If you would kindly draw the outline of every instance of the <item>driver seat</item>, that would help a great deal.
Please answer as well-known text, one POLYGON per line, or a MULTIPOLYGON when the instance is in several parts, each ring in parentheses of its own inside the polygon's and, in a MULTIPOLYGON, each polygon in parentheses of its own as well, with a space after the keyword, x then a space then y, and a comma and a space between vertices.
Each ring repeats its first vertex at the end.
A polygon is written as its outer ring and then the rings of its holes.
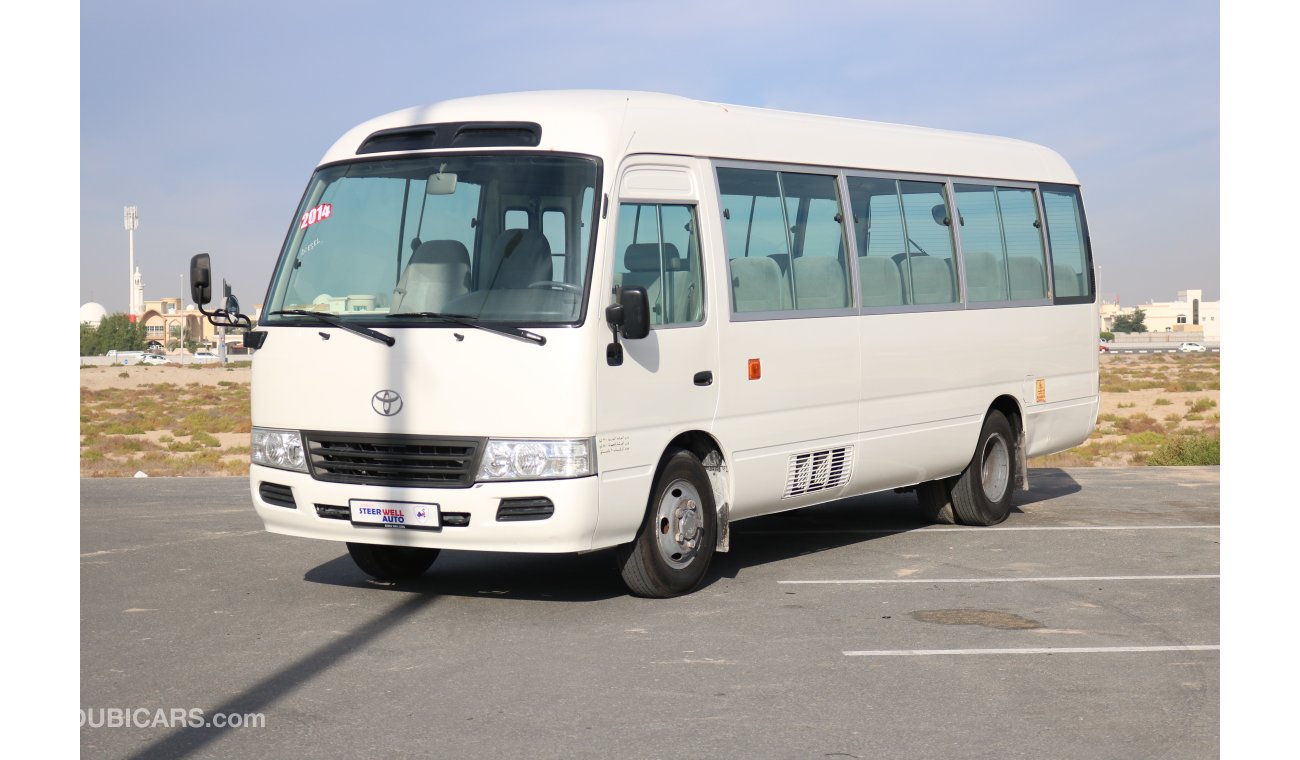
POLYGON ((487 290, 526 289, 531 283, 552 280, 552 260, 549 242, 540 232, 524 229, 511 229, 505 231, 494 244, 489 266, 495 265, 493 270, 479 283, 480 288, 487 290))

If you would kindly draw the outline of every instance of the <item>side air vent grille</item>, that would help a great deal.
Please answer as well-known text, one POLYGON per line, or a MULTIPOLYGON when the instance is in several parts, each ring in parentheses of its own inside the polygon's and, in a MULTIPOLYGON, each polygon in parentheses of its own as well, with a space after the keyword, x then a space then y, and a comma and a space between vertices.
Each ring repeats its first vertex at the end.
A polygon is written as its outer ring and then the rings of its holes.
POLYGON ((851 474, 853 454, 853 446, 793 455, 789 461, 787 481, 783 498, 790 498, 805 494, 839 487, 847 482, 851 474))

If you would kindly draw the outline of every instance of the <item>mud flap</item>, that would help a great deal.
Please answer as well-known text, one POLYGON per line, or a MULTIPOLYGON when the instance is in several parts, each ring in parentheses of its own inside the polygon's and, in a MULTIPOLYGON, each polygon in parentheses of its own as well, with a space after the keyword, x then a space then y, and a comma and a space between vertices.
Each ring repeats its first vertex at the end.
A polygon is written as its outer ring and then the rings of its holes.
POLYGON ((1021 424, 1017 434, 1016 455, 1016 486, 1025 491, 1030 490, 1029 482, 1026 451, 1026 436, 1022 425, 1021 424))
POLYGON ((713 451, 706 456, 702 464, 708 474, 714 497, 715 508, 717 523, 717 538, 715 552, 729 552, 729 505, 727 487, 727 474, 726 466, 719 452, 713 451))

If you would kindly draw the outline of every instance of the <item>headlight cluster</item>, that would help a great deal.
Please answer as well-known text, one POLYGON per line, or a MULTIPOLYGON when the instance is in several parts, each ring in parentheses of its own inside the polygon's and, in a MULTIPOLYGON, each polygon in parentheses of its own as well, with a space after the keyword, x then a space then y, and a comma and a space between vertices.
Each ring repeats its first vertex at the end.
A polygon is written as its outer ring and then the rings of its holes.
POLYGON ((482 457, 476 481, 526 480, 583 477, 594 474, 593 439, 553 439, 549 440, 527 439, 517 440, 489 439, 482 457))
POLYGON ((304 472, 308 471, 304 449, 300 433, 295 431, 260 428, 254 427, 252 431, 251 458, 254 464, 277 468, 304 472))

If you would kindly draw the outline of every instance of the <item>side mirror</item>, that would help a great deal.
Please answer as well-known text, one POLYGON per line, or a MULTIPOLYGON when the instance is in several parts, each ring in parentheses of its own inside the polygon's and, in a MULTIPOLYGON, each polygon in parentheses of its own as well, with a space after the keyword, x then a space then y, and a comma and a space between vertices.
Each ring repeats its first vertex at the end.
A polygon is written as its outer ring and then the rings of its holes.
POLYGON ((621 309, 621 336, 626 339, 642 339, 648 336, 650 327, 650 313, 647 293, 644 287, 638 286, 633 286, 620 289, 619 302, 621 309))
POLYGON ((226 297, 224 306, 224 310, 231 315, 235 315, 240 313, 238 298, 232 294, 226 297))
POLYGON ((202 306, 207 305, 211 300, 211 267, 209 254, 201 253, 192 257, 190 267, 190 281, 191 297, 195 304, 202 306))

